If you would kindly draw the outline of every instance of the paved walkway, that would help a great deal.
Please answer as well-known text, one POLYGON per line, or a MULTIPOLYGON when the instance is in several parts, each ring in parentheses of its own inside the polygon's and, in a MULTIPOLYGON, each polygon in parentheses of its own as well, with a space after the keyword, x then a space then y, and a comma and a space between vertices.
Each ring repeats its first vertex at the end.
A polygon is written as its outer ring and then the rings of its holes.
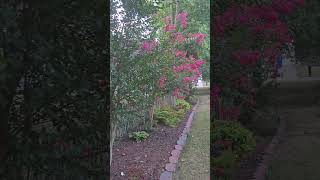
POLYGON ((307 81, 301 82, 288 82, 287 83, 281 82, 276 95, 274 98, 278 100, 279 104, 279 111, 281 120, 285 120, 287 125, 286 127, 284 136, 280 140, 280 144, 277 145, 270 164, 267 175, 267 180, 320 180, 320 173, 319 169, 320 165, 320 105, 320 98, 319 94, 320 88, 320 81, 307 81))
POLYGON ((267 180, 320 180, 320 170, 319 172, 320 163, 320 107, 314 107, 305 107, 286 109, 281 110, 281 118, 286 120, 287 126, 286 134, 283 138, 273 157, 273 161, 272 161, 268 172, 268 176, 267 180))
POLYGON ((197 110, 194 118, 192 127, 187 140, 187 144, 183 150, 182 154, 179 160, 176 172, 174 173, 173 180, 209 180, 210 174, 209 169, 210 171, 210 129, 209 106, 209 95, 204 95, 200 97, 200 105, 197 110))

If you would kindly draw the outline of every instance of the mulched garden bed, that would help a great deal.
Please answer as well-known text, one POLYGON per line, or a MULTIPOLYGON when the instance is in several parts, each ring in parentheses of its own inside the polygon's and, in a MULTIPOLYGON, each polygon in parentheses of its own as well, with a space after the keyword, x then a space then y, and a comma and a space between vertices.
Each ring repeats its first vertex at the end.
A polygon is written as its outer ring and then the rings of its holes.
POLYGON ((263 137, 265 138, 260 137, 259 140, 260 141, 257 141, 256 147, 254 151, 242 159, 240 161, 237 165, 237 167, 234 173, 233 174, 232 180, 246 180, 253 179, 253 176, 256 170, 257 166, 261 163, 264 152, 267 147, 271 141, 272 139, 272 137, 263 137))
POLYGON ((192 111, 192 107, 185 116, 183 120, 179 122, 176 128, 166 127, 168 126, 159 125, 151 132, 149 138, 144 141, 139 143, 135 142, 127 137, 123 138, 119 141, 115 142, 113 149, 113 163, 112 161, 110 176, 111 174, 111 180, 158 180, 161 174, 164 170, 166 163, 169 163, 170 154, 176 143, 186 124, 188 118, 192 111), (121 172, 125 173, 122 177, 121 172))

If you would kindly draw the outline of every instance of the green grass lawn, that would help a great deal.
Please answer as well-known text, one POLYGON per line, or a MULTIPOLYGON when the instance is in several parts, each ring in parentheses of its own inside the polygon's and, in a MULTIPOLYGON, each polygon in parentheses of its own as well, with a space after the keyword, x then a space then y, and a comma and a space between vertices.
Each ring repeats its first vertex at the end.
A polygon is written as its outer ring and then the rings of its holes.
POLYGON ((209 179, 210 171, 209 173, 210 167, 210 131, 209 108, 209 96, 200 96, 200 104, 194 117, 193 124, 190 133, 189 132, 187 143, 184 148, 179 160, 178 166, 173 178, 175 180, 205 180, 209 179))

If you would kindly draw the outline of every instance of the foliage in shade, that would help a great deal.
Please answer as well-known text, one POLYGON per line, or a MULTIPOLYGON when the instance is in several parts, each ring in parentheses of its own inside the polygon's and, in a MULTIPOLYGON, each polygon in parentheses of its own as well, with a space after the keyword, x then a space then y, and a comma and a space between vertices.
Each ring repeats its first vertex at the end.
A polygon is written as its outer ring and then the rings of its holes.
POLYGON ((78 179, 85 178, 101 179, 106 173, 105 162, 107 158, 107 116, 106 95, 105 91, 107 63, 105 59, 106 53, 105 31, 103 25, 105 7, 103 1, 86 2, 58 0, 50 2, 31 1, 27 2, 0 2, 0 18, 2 31, 0 37, 1 41, 0 50, 0 111, 0 152, 1 166, 0 176, 9 179, 36 179, 40 176, 50 178, 64 177, 70 179, 74 178, 78 179), (29 169, 29 178, 25 172, 25 169, 29 169))
POLYGON ((215 110, 214 116, 218 118, 226 119, 231 116, 236 120, 239 118, 239 112, 242 108, 245 111, 256 108, 256 92, 267 79, 273 79, 277 77, 277 71, 276 60, 286 47, 293 42, 292 36, 286 23, 283 19, 287 15, 294 12, 305 4, 301 1, 271 0, 273 1, 260 2, 246 1, 240 4, 232 3, 223 3, 221 0, 214 3, 219 13, 214 16, 214 22, 212 26, 214 34, 214 41, 212 47, 215 53, 213 59, 212 77, 214 76, 212 94, 212 105, 215 110), (220 12, 222 6, 225 8, 220 12))

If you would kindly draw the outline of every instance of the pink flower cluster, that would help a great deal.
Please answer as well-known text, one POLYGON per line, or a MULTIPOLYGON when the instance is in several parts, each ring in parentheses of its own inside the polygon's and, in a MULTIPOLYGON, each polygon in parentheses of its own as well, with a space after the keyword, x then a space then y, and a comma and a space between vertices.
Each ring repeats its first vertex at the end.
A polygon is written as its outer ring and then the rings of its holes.
POLYGON ((163 88, 164 87, 164 83, 166 79, 166 77, 162 76, 161 76, 158 82, 158 86, 161 88, 163 88))
POLYGON ((264 49, 263 54, 263 56, 268 64, 272 65, 275 64, 276 59, 277 57, 280 53, 280 49, 278 47, 274 46, 272 47, 271 47, 264 49))
POLYGON ((181 44, 185 41, 186 37, 180 32, 176 33, 174 33, 172 34, 176 42, 179 42, 177 43, 181 44))
POLYGON ((176 15, 176 21, 180 23, 181 26, 184 30, 187 26, 187 15, 189 15, 185 12, 182 12, 176 15))
MULTIPOLYGON (((183 30, 184 29, 187 27, 187 15, 189 15, 185 12, 182 12, 176 15, 176 21, 179 23, 183 30)), ((177 29, 176 28, 176 27, 173 23, 172 25, 172 20, 170 16, 168 16, 164 18, 164 21, 166 25, 164 28, 164 31, 167 32, 171 32, 177 29)))
MULTIPOLYGON (((188 87, 188 83, 189 84, 193 82, 196 82, 199 77, 201 76, 201 71, 200 73, 199 67, 203 65, 204 63, 204 61, 200 60, 194 60, 196 59, 190 61, 193 61, 190 63, 185 63, 181 64, 178 66, 173 66, 173 73, 177 75, 177 73, 182 72, 191 73, 191 76, 184 77, 182 78, 182 82, 185 87, 188 87)), ((175 93, 172 94, 177 97, 178 97, 175 90, 175 93)))
POLYGON ((261 5, 251 6, 241 5, 233 6, 229 8, 221 15, 214 17, 214 22, 213 26, 214 32, 214 38, 224 38, 224 35, 227 30, 235 25, 245 25, 249 27, 254 32, 259 33, 273 29, 273 31, 274 32, 278 32, 279 28, 282 33, 277 33, 286 37, 281 39, 288 42, 288 38, 286 36, 287 32, 285 30, 286 28, 282 26, 281 27, 276 25, 278 28, 272 29, 275 22, 280 22, 278 13, 289 14, 298 7, 304 5, 304 0, 273 0, 271 5, 261 5), (284 31, 280 29, 283 27, 284 31))
POLYGON ((184 84, 188 84, 197 80, 199 78, 196 76, 192 76, 190 77, 184 77, 182 80, 182 81, 184 84))
POLYGON ((181 92, 179 88, 175 88, 172 94, 172 96, 174 96, 178 98, 179 99, 183 99, 184 98, 181 94, 181 92))
POLYGON ((235 51, 233 54, 233 55, 235 59, 236 60, 242 65, 255 65, 259 59, 260 57, 260 53, 257 51, 235 51))
POLYGON ((153 49, 157 46, 157 42, 154 40, 150 40, 152 41, 143 41, 141 45, 141 49, 147 52, 147 53, 151 53, 153 49))
POLYGON ((164 29, 165 32, 171 32, 175 30, 176 28, 176 26, 172 24, 169 24, 165 26, 164 29))
POLYGON ((187 53, 179 50, 176 50, 175 52, 175 56, 179 58, 179 57, 184 58, 186 58, 187 53))
POLYGON ((190 33, 189 36, 191 38, 195 38, 195 41, 197 45, 199 45, 204 41, 205 35, 205 34, 200 33, 196 33, 194 34, 190 33))
MULTIPOLYGON (((213 37, 215 42, 228 41, 229 39, 225 35, 237 32, 243 32, 244 29, 248 34, 243 36, 242 42, 244 43, 243 47, 249 47, 246 49, 238 46, 225 48, 226 49, 233 48, 231 52, 231 58, 239 63, 244 71, 240 73, 229 74, 232 78, 225 78, 223 82, 211 92, 213 100, 217 101, 220 92, 226 88, 234 90, 242 95, 233 98, 232 101, 240 106, 225 107, 221 104, 214 104, 218 106, 218 113, 221 119, 237 119, 240 114, 240 107, 244 105, 247 107, 255 107, 256 103, 255 99, 256 95, 249 93, 259 85, 259 83, 255 83, 251 77, 253 70, 258 61, 262 60, 267 63, 266 69, 266 73, 275 72, 274 70, 276 58, 280 55, 280 51, 285 44, 292 43, 292 38, 290 35, 287 25, 279 18, 283 15, 286 15, 292 12, 300 6, 304 5, 304 0, 272 0, 269 4, 249 6, 247 5, 233 5, 220 15, 214 17, 213 27, 214 35, 213 37), (243 69, 243 66, 250 67, 243 69)), ((220 71, 222 72, 218 76, 226 75, 232 71, 220 71)))
MULTIPOLYGON (((187 56, 187 52, 177 49, 173 52, 176 58, 182 59, 185 61, 178 61, 178 65, 173 65, 173 74, 175 78, 182 78, 182 83, 179 88, 175 88, 172 93, 172 95, 178 98, 184 98, 181 94, 188 94, 190 90, 181 91, 183 87, 187 89, 189 84, 195 81, 201 76, 201 71, 200 73, 199 67, 203 65, 204 61, 195 59, 192 55, 187 56)), ((178 30, 184 30, 187 26, 187 16, 188 16, 187 12, 181 12, 176 15, 176 25, 172 24, 172 18, 169 16, 165 17, 164 20, 165 25, 163 28, 164 31, 170 33, 172 40, 180 45, 184 43, 187 37, 181 32, 175 32, 178 30), (181 29, 177 29, 178 24, 180 25, 181 29)), ((196 33, 194 34, 189 34, 189 38, 195 38, 196 45, 200 45, 204 41, 205 35, 200 33, 196 33)), ((164 87, 165 78, 161 77, 158 82, 159 87, 162 88, 164 87)), ((147 50, 149 46, 145 45, 147 50)))
POLYGON ((191 72, 191 73, 194 72, 198 72, 198 68, 204 64, 204 61, 200 60, 196 60, 196 61, 193 62, 195 63, 187 63, 179 65, 178 67, 174 66, 173 67, 173 72, 176 73, 184 71, 191 72))

